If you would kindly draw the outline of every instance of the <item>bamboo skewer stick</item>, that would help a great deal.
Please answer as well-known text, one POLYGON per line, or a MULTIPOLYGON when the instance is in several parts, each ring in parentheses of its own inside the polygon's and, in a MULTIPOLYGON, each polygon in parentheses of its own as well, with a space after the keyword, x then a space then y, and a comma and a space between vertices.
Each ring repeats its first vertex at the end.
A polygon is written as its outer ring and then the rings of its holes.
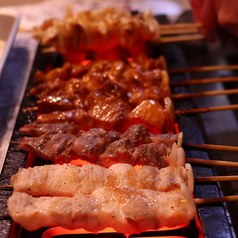
POLYGON ((24 112, 31 111, 37 111, 39 109, 38 106, 33 106, 35 107, 28 107, 23 109, 24 112))
POLYGON ((236 76, 232 76, 234 77, 229 77, 213 78, 196 79, 195 79, 179 81, 175 82, 170 82, 171 87, 172 86, 185 85, 204 84, 212 83, 223 82, 234 82, 238 81, 238 77, 236 76))
POLYGON ((204 71, 208 71, 225 70, 238 70, 238 65, 218 65, 214 66, 202 66, 194 67, 182 68, 168 69, 168 72, 171 73, 178 73, 193 72, 200 71, 198 72, 204 71))
POLYGON ((222 166, 231 167, 238 167, 238 162, 227 161, 213 160, 200 159, 192 158, 186 158, 186 160, 187 162, 192 164, 192 163, 196 164, 207 165, 222 166))
POLYGON ((202 26, 200 23, 189 23, 183 24, 185 23, 182 23, 178 24, 169 24, 165 25, 161 24, 160 27, 160 33, 161 35, 176 34, 196 33, 201 32, 200 30, 202 26))
POLYGON ((236 181, 238 180, 238 176, 236 175, 227 176, 229 175, 225 176, 220 176, 204 177, 198 177, 194 178, 194 181, 197 182, 212 182, 227 181, 236 181))
POLYGON ((4 186, 0 186, 0 189, 6 189, 4 188, 13 189, 13 186, 11 185, 2 185, 4 186))
POLYGON ((9 144, 19 144, 21 142, 17 141, 10 141, 9 144))
POLYGON ((190 109, 182 110, 178 110, 174 112, 176 116, 177 115, 188 114, 192 114, 208 112, 212 112, 226 110, 231 110, 238 109, 238 104, 233 104, 235 105, 218 106, 214 107, 200 108, 190 109))
POLYGON ((41 52, 42 53, 55 53, 56 52, 56 48, 52 46, 53 47, 47 47, 42 49, 41 52))
POLYGON ((181 94, 177 94, 171 95, 171 98, 174 99, 183 99, 197 97, 213 96, 220 95, 227 95, 236 94, 238 93, 238 89, 229 89, 227 90, 211 91, 201 92, 193 93, 181 94))
POLYGON ((238 152, 238 147, 234 146, 217 145, 207 144, 198 144, 188 143, 184 143, 183 146, 186 147, 190 147, 202 149, 209 149, 216 150, 231 151, 238 152))
POLYGON ((156 41, 159 43, 169 43, 185 41, 198 40, 204 39, 204 35, 200 34, 190 34, 186 35, 182 35, 174 36, 169 36, 165 37, 163 36, 156 41))
POLYGON ((201 23, 198 23, 194 22, 192 23, 186 23, 170 24, 161 24, 160 27, 161 31, 171 29, 179 29, 186 28, 184 29, 189 28, 200 28, 202 27, 201 23))
POLYGON ((161 30, 160 34, 163 36, 167 35, 182 34, 198 33, 199 31, 199 29, 195 27, 192 27, 188 28, 166 28, 168 29, 164 28, 160 28, 161 30))
POLYGON ((7 214, 3 214, 5 215, 0 215, 0 219, 11 219, 11 217, 7 214))
POLYGON ((199 205, 211 203, 218 203, 225 202, 238 201, 238 195, 233 195, 229 196, 226 196, 214 198, 195 198, 194 201, 196 205, 199 205))

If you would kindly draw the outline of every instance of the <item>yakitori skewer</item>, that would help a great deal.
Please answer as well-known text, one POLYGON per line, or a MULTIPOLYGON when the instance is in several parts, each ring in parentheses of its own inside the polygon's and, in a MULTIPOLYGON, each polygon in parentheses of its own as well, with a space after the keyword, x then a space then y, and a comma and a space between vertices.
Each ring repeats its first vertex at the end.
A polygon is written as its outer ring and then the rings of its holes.
MULTIPOLYGON (((195 177, 194 180, 195 183, 202 182, 214 182, 231 181, 236 181, 238 180, 238 176, 234 175, 230 176, 219 176, 199 177, 195 177)), ((5 186, 0 186, 0 189, 6 189, 4 188, 13 189, 13 186, 11 185, 3 185, 5 186)))
MULTIPOLYGON (((197 23, 189 23, 185 24, 169 24, 165 25, 161 24, 158 24, 159 32, 159 36, 157 40, 153 40, 153 43, 157 44, 166 43, 167 43, 196 40, 205 39, 204 35, 200 33, 201 24, 197 23)), ((57 49, 53 46, 49 46, 49 47, 42 49, 42 53, 52 53, 57 51, 57 49)))
POLYGON ((170 82, 171 87, 172 86, 185 85, 204 84, 212 83, 223 82, 234 82, 238 81, 238 77, 236 76, 230 76, 232 77, 227 77, 211 78, 194 79, 178 81, 174 82, 170 82))
POLYGON ((200 66, 196 67, 180 68, 168 69, 168 72, 171 73, 181 73, 188 72, 205 71, 209 71, 226 70, 238 70, 238 65, 218 65, 214 66, 200 66))
MULTIPOLYGON (((217 197, 209 198, 195 198, 194 201, 197 206, 200 205, 207 204, 216 203, 231 202, 238 201, 238 195, 232 195, 228 196, 217 197)), ((11 219, 11 217, 7 214, 0 214, 0 219, 11 219)), ((187 202, 185 199, 184 202, 187 202)), ((183 202, 182 200, 181 202, 183 202)))
MULTIPOLYGON (((238 93, 238 89, 228 89, 226 90, 213 91, 201 92, 194 93, 178 94, 172 94, 170 97, 173 99, 184 99, 188 98, 203 97, 214 96, 223 95, 227 95, 236 94, 238 93)), ((23 109, 23 111, 37 111, 39 109, 38 106, 33 106, 35 107, 28 107, 23 109)), ((175 112, 178 114, 184 114, 183 112, 181 113, 175 112)), ((189 113, 186 109, 185 113, 189 113)), ((201 110, 204 112, 203 109, 198 109, 201 110)), ((230 110, 228 109, 222 109, 225 110, 230 110)), ((194 113, 193 111, 190 113, 194 113)), ((193 108, 192 110, 194 110, 193 108)), ((219 110, 221 110, 220 108, 219 110)))

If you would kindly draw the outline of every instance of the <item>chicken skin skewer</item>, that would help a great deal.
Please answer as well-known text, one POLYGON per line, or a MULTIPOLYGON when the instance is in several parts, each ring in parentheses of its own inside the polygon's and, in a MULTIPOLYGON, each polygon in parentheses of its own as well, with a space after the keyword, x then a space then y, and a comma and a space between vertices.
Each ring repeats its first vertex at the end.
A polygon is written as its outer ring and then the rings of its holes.
POLYGON ((18 174, 12 176, 12 182, 14 189, 13 195, 9 198, 8 203, 9 213, 15 221, 23 226, 26 230, 34 230, 46 226, 51 226, 60 225, 69 229, 83 228, 89 231, 97 232, 107 227, 111 227, 121 233, 130 234, 139 233, 151 229, 159 229, 163 227, 173 227, 177 225, 184 225, 194 218, 196 212, 196 208, 191 196, 192 189, 189 184, 192 184, 193 175, 191 175, 191 168, 187 167, 167 167, 160 170, 150 166, 145 166, 136 171, 132 165, 126 164, 116 164, 107 169, 97 165, 85 165, 81 167, 68 164, 62 165, 49 165, 19 170, 18 174), (66 175, 62 181, 62 172, 66 175), (29 222, 31 218, 34 222, 29 222))

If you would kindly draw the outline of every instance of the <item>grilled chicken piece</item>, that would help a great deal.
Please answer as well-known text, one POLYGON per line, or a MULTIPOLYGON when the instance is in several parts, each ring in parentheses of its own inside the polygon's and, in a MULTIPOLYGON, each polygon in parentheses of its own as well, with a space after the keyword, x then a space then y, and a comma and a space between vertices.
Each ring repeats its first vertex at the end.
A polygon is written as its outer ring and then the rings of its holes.
POLYGON ((163 106, 159 103, 153 100, 144 100, 144 101, 132 110, 128 117, 130 122, 130 124, 136 124, 140 123, 146 125, 150 132, 154 132, 156 134, 163 133, 165 125, 165 119, 164 110, 163 106))
POLYGON ((109 97, 101 98, 93 107, 89 109, 88 114, 93 122, 94 127, 98 127, 103 128, 107 130, 114 130, 121 131, 124 126, 126 116, 130 113, 131 109, 130 105, 122 100, 116 97, 112 96, 109 97))
POLYGON ((99 128, 93 128, 88 131, 81 134, 74 142, 72 148, 75 152, 77 156, 81 159, 94 163, 98 160, 98 158, 104 151, 107 146, 114 141, 120 139, 120 134, 114 131, 107 131, 103 129, 99 128))
POLYGON ((112 144, 108 145, 104 152, 100 155, 97 161, 97 164, 107 168, 114 164, 119 163, 126 163, 134 165, 135 163, 133 159, 132 154, 134 152, 135 148, 132 142, 128 138, 124 138, 122 139, 121 139, 111 143, 112 144))
POLYGON ((189 223, 196 216, 196 208, 190 193, 186 185, 188 179, 188 174, 186 169, 181 167, 169 167, 159 170, 150 166, 142 167, 137 173, 132 165, 125 164, 112 165, 108 170, 96 165, 85 165, 81 168, 74 168, 77 166, 63 165, 49 165, 27 169, 22 169, 12 178, 14 187, 14 191, 12 195, 8 200, 8 211, 13 220, 18 223, 26 229, 31 231, 44 227, 59 225, 69 229, 83 228, 92 232, 97 232, 107 227, 112 227, 118 232, 128 234, 133 234, 142 232, 152 229, 158 229, 166 227, 173 227, 189 223), (55 190, 53 197, 35 197, 31 196, 32 190, 38 191, 40 196, 42 189, 48 192, 55 190), (62 181, 62 172, 69 174, 62 181), (84 177, 81 173, 84 167, 88 167, 88 171, 84 171, 84 177), (75 190, 71 196, 68 191, 73 188, 75 190), (81 186, 86 188, 86 193, 82 192, 81 186), (16 185, 22 185, 20 190, 16 185), (71 173, 73 169, 77 173, 71 173), (64 189, 66 195, 62 195, 64 189), (44 187, 48 187, 47 191, 44 187))
POLYGON ((152 141, 150 137, 150 135, 145 125, 141 124, 137 124, 130 126, 121 136, 121 138, 126 138, 130 139, 130 141, 134 144, 132 145, 138 146, 142 144, 144 144, 151 143, 152 141))
POLYGON ((170 152, 170 149, 163 144, 160 144, 151 143, 147 144, 141 145, 139 147, 135 149, 135 151, 132 156, 132 161, 136 161, 136 163, 134 164, 141 165, 146 165, 153 166, 159 168, 163 168, 168 166, 169 165, 168 156, 170 152))
POLYGON ((67 81, 71 76, 72 68, 72 64, 71 64, 67 62, 67 63, 64 64, 63 67, 58 67, 51 70, 46 73, 42 73, 41 71, 37 71, 35 75, 34 80, 36 82, 41 82, 54 81, 55 79, 59 79, 65 81, 67 81))
POLYGON ((78 95, 71 95, 67 94, 69 95, 54 95, 41 97, 37 102, 38 107, 38 111, 40 114, 45 113, 50 113, 56 111, 67 111, 75 109, 87 109, 87 102, 83 98, 78 95))
POLYGON ((39 137, 24 137, 22 141, 18 145, 20 149, 30 152, 33 152, 35 155, 40 157, 40 158, 56 162, 68 162, 72 160, 75 156, 74 151, 70 148, 73 148, 71 146, 76 137, 74 135, 61 133, 46 133, 39 137))
POLYGON ((79 129, 79 128, 74 122, 68 123, 69 122, 61 123, 56 123, 52 124, 46 123, 48 124, 33 122, 32 124, 28 124, 20 128, 20 132, 34 137, 38 137, 46 133, 60 133, 76 135, 80 132, 79 129))
POLYGON ((92 122, 90 117, 87 112, 83 109, 74 109, 76 110, 62 111, 64 112, 58 111, 56 111, 52 113, 47 113, 39 115, 36 120, 37 123, 54 123, 69 122, 73 122, 79 126, 79 129, 83 130, 87 130, 90 128, 92 128, 92 122))

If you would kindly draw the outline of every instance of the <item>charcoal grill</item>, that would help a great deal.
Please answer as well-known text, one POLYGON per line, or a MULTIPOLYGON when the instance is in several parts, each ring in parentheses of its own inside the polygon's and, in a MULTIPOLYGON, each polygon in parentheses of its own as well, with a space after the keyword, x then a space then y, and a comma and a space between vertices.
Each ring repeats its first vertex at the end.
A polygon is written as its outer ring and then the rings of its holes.
MULTIPOLYGON (((230 213, 226 204, 216 204, 198 207, 198 219, 191 222, 188 226, 174 230, 147 232, 134 237, 175 237, 198 238, 206 237, 217 238, 224 237, 231 238, 236 236, 230 213)), ((33 77, 36 69, 44 70, 49 66, 53 67, 61 64, 62 60, 60 56, 55 53, 41 54, 41 48, 39 48, 21 106, 11 140, 16 141, 20 140, 22 136, 19 132, 19 128, 28 123, 34 121, 35 117, 35 112, 25 112, 21 109, 35 105, 36 101, 26 94, 33 84, 33 77)), ((27 161, 28 166, 45 164, 46 162, 38 158, 35 159, 25 152, 20 151, 16 145, 10 144, 5 161, 0 180, 1 185, 8 183, 11 176, 16 173, 19 167, 24 167, 27 161)), ((202 118, 196 115, 191 115, 187 116, 180 116, 177 120, 180 130, 184 132, 184 142, 203 144, 207 137, 204 133, 204 123, 200 123, 202 118)), ((176 68, 188 66, 187 53, 183 44, 164 45, 154 49, 154 55, 160 54, 164 55, 170 68, 176 68)), ((26 238, 31 237, 38 238, 48 238, 49 228, 43 228, 33 232, 28 232, 9 220, 3 219, 0 223, 0 230, 2 230, 2 238, 26 238)), ((223 195, 222 186, 218 183, 210 184, 199 184, 195 186, 194 196, 206 198, 211 197, 218 197, 223 195)), ((99 237, 107 238, 112 237, 124 237, 122 234, 114 233, 84 234, 68 234, 64 233, 60 234, 56 233, 51 237, 58 238, 69 238, 80 237, 84 238, 99 237)), ((193 166, 194 176, 214 176, 217 172, 209 166, 193 166)), ((196 149, 185 149, 188 157, 207 159, 211 159, 210 155, 206 152, 196 149)), ((194 102, 189 99, 179 101, 175 101, 175 110, 189 109, 194 107, 194 102)), ((0 196, 3 206, 1 213, 7 210, 5 206, 7 198, 11 195, 11 191, 5 190, 0 190, 0 196)), ((190 88, 183 86, 177 86, 172 89, 172 93, 183 93, 190 92, 190 88)), ((189 76, 186 74, 175 74, 171 76, 171 81, 183 80, 189 76)), ((207 47, 204 42, 200 43, 205 50, 207 47)))

